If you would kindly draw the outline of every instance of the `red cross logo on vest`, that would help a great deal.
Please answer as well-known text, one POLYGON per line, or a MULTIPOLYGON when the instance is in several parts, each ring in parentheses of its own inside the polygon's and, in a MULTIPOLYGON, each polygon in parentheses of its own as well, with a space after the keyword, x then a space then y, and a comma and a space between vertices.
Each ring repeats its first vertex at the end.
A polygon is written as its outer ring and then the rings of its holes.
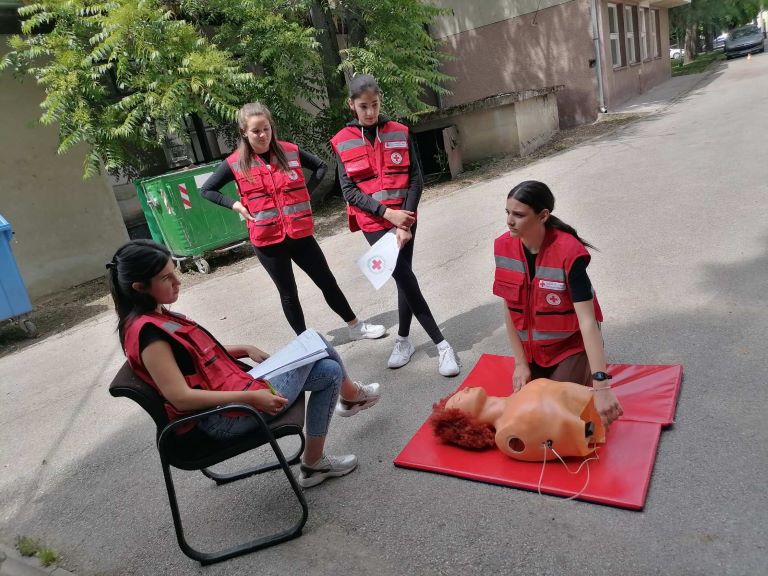
POLYGON ((548 293, 545 298, 547 303, 553 306, 556 306, 561 304, 561 299, 558 295, 553 293, 548 293))
POLYGON ((402 155, 401 154, 397 152, 393 152, 391 155, 391 160, 394 164, 398 165, 402 163, 403 159, 402 155))
POLYGON ((294 181, 298 179, 298 176, 295 170, 290 170, 287 174, 290 180, 294 181))

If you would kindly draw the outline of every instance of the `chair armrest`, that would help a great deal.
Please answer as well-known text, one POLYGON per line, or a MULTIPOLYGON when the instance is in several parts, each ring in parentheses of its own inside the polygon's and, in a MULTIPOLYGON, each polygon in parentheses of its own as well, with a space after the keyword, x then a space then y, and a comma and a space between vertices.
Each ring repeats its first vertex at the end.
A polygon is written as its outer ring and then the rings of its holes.
POLYGON ((158 437, 157 443, 161 450, 168 436, 173 433, 176 429, 186 424, 194 423, 203 418, 220 413, 233 411, 244 412, 246 416, 253 417, 256 421, 258 425, 267 436, 269 438, 273 440, 272 432, 261 414, 256 409, 249 405, 237 403, 231 403, 204 410, 178 419, 171 422, 163 428, 158 437))

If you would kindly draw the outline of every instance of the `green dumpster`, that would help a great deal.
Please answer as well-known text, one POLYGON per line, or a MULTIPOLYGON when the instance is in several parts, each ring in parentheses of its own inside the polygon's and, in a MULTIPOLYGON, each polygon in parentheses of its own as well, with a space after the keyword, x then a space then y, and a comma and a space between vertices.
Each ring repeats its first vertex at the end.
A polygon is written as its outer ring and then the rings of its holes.
MULTIPOLYGON (((171 172, 160 176, 137 179, 134 184, 153 239, 167 246, 176 261, 192 259, 200 273, 208 273, 211 269, 204 255, 211 252, 219 252, 242 245, 248 240, 248 231, 244 220, 238 213, 228 210, 201 197, 199 189, 205 181, 218 167, 219 162, 193 168, 171 172)), ((238 199, 238 194, 233 181, 221 190, 222 194, 238 199)))

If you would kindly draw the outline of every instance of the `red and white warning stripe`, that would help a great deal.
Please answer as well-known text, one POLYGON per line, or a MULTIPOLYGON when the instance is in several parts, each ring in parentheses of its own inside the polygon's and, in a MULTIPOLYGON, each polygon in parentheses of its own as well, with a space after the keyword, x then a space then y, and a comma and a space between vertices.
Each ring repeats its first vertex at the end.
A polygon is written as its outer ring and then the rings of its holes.
POLYGON ((180 192, 181 198, 183 204, 185 209, 191 209, 191 203, 190 198, 185 185, 180 183, 178 186, 180 192))

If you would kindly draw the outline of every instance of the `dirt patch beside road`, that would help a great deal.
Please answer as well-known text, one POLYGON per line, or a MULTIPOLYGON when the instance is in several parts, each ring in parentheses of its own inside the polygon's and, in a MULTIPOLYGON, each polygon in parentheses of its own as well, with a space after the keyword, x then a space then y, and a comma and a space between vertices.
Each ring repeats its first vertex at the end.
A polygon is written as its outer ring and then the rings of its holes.
MULTIPOLYGON (((28 318, 36 325, 39 335, 36 339, 27 338, 25 332, 18 326, 8 322, 0 323, 0 357, 17 351, 39 340, 61 332, 112 308, 112 304, 105 278, 99 278, 40 299, 34 302, 34 310, 28 318)), ((548 144, 529 156, 522 158, 509 156, 492 159, 470 167, 455 180, 427 184, 423 194, 424 199, 433 198, 509 172, 587 141, 607 135, 636 120, 643 115, 617 115, 616 117, 608 116, 599 122, 560 132, 548 144)), ((249 246, 244 246, 210 259, 211 273, 204 276, 193 269, 186 272, 183 277, 184 285, 188 287, 222 275, 236 273, 258 264, 249 246)), ((347 224, 343 200, 336 196, 329 196, 315 211, 316 235, 320 237, 331 235, 343 230, 347 224)))

